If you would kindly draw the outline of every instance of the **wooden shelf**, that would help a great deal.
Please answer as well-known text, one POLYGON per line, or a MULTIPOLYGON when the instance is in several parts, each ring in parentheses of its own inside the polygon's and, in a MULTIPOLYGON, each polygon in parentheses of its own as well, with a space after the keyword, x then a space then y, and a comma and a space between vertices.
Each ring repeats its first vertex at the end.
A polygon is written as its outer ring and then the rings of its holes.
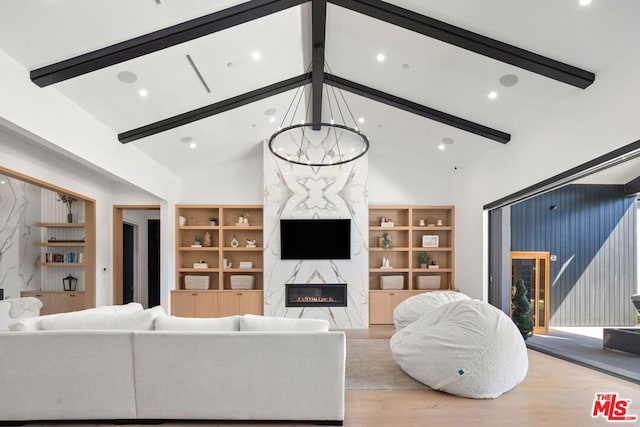
POLYGON ((45 247, 83 247, 85 246, 85 242, 40 242, 35 244, 38 246, 45 247))
POLYGON ((82 263, 73 263, 53 262, 48 262, 50 263, 44 262, 38 262, 37 264, 38 266, 47 267, 82 267, 86 264, 82 263))
POLYGON ((49 228, 84 228, 86 224, 82 223, 38 223, 36 224, 38 227, 49 228))
POLYGON ((178 251, 202 251, 206 252, 217 251, 221 250, 217 247, 193 247, 187 246, 185 247, 178 247, 178 251))
POLYGON ((369 211, 369 258, 370 324, 391 324, 393 309, 403 300, 413 295, 432 291, 417 289, 417 281, 419 276, 441 276, 441 290, 455 289, 455 274, 454 225, 455 215, 453 206, 370 206, 369 211), (403 276, 405 282, 402 290, 380 290, 381 277, 394 274, 403 276), (420 268, 418 257, 421 252, 429 253, 441 267, 436 269, 420 268), (422 247, 422 235, 433 235, 438 237, 439 247, 422 247), (388 249, 380 247, 379 240, 387 231, 391 237, 392 248, 388 249), (387 257, 394 268, 388 269, 379 268, 383 257, 387 257), (394 222, 394 227, 380 227, 381 217, 394 222), (420 226, 421 220, 428 224, 441 220, 443 225, 420 226))
POLYGON ((176 205, 176 265, 188 266, 201 260, 209 265, 219 267, 206 269, 176 268, 175 291, 172 292, 172 314, 191 317, 212 317, 247 313, 262 314, 263 300, 263 238, 263 207, 256 205, 176 205), (209 276, 209 289, 205 291, 184 289, 185 275, 203 273, 209 276), (229 290, 231 276, 236 274, 249 274, 255 277, 255 290, 229 290), (193 248, 189 245, 197 238, 202 238, 205 232, 210 232, 214 246, 193 248), (249 225, 235 225, 239 217, 249 215, 249 225), (233 259, 234 268, 223 269, 225 259, 233 259), (238 268, 239 262, 252 262, 255 268, 238 268), (255 239, 258 246, 250 248, 245 246, 245 240, 255 239), (212 215, 219 219, 216 226, 206 225, 212 215), (229 247, 233 234, 239 242, 239 247, 229 247), (186 225, 180 226, 180 217, 185 217, 186 225))

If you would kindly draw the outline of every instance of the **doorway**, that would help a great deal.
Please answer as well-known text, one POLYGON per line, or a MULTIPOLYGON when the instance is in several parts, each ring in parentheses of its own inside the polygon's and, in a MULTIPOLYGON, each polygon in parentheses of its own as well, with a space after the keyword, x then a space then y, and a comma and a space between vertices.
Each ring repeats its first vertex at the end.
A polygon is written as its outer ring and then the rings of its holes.
POLYGON ((549 324, 549 289, 550 285, 549 276, 549 264, 550 256, 549 252, 511 252, 511 262, 512 284, 521 279, 524 283, 530 303, 530 314, 534 321, 533 334, 548 334, 549 324))
POLYGON ((155 205, 119 205, 114 207, 113 218, 113 258, 114 262, 113 283, 113 304, 125 304, 131 302, 138 302, 146 308, 160 305, 160 207, 155 205))

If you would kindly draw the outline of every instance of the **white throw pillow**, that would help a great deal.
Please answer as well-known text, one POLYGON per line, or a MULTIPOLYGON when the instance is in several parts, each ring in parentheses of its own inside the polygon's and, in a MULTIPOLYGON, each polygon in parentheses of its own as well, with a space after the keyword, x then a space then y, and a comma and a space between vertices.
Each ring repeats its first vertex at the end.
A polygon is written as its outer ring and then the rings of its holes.
POLYGON ((160 316, 155 319, 155 329, 166 331, 240 331, 240 315, 233 316, 218 318, 193 318, 169 316, 160 316))
POLYGON ((443 305, 451 302, 471 299, 463 293, 452 291, 436 291, 416 295, 406 299, 396 306, 393 313, 393 319, 396 329, 400 330, 418 319, 423 315, 443 305))
POLYGON ((329 321, 318 319, 285 318, 279 317, 268 317, 246 314, 240 318, 240 331, 310 331, 323 332, 329 330, 329 321))
POLYGON ((157 306, 146 310, 136 312, 124 313, 116 313, 105 311, 96 311, 87 313, 83 315, 69 316, 58 316, 43 320, 42 325, 43 330, 154 330, 155 319, 160 316, 166 316, 166 314, 161 306, 157 306))
POLYGON ((21 319, 9 325, 9 330, 14 331, 20 331, 43 330, 42 323, 58 317, 71 318, 78 316, 82 317, 89 313, 112 313, 110 314, 121 313, 138 312, 143 310, 142 304, 136 303, 130 303, 125 305, 119 305, 103 306, 70 312, 64 313, 59 313, 40 316, 29 318, 21 319))
POLYGON ((478 300, 462 300, 443 305, 425 314, 417 320, 394 334, 389 342, 394 359, 403 370, 415 379, 434 389, 460 396, 472 398, 495 398, 519 384, 525 378, 528 368, 528 359, 526 346, 520 332, 513 322, 506 314, 489 304, 478 300))

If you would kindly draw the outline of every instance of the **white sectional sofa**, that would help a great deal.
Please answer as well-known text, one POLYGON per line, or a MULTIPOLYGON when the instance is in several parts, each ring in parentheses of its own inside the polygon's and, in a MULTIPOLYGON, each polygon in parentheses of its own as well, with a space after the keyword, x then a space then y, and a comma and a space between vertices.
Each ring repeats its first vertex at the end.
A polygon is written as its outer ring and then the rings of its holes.
POLYGON ((282 420, 317 422, 341 425, 344 417, 345 337, 343 332, 328 331, 328 324, 314 322, 252 316, 237 316, 221 319, 188 319, 166 316, 154 309, 127 313, 85 312, 26 319, 19 331, 0 332, 0 358, 4 367, 0 371, 0 423, 50 420, 124 420, 129 421, 178 420, 282 420), (113 319, 130 317, 129 325, 113 319), (145 328, 151 315, 153 330, 145 328))

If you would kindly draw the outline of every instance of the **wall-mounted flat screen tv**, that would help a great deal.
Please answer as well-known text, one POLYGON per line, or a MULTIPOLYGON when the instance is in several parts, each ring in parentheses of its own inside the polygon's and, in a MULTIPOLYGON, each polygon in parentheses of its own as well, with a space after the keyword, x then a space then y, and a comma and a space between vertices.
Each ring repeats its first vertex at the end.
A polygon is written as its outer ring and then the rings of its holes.
POLYGON ((281 260, 316 260, 351 259, 351 219, 282 219, 280 222, 281 260))

